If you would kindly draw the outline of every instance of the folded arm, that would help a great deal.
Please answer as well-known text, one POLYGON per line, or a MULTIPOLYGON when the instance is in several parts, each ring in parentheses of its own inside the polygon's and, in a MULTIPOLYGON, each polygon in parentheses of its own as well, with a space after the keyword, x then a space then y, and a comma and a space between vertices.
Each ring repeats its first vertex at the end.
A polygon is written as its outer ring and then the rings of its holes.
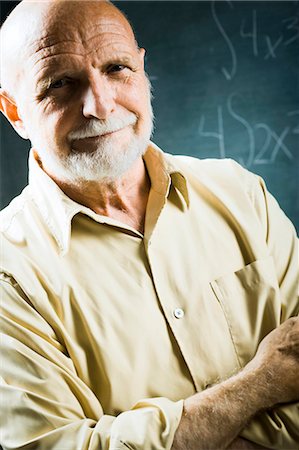
MULTIPOLYGON (((279 327, 271 332, 261 343, 255 356, 241 372, 225 381, 187 399, 184 404, 184 409, 181 421, 175 435, 172 450, 193 450, 224 449, 237 447, 238 441, 233 442, 251 419, 261 411, 271 408, 280 403, 289 403, 299 399, 299 318, 291 318, 279 327)), ((240 440, 239 444, 246 444, 240 440)))
POLYGON ((1 346, 0 423, 0 444, 4 449, 35 448, 42 450, 98 450, 102 449, 125 450, 170 449, 176 428, 180 419, 183 401, 173 402, 165 398, 151 398, 139 401, 128 410, 116 416, 105 414, 100 402, 88 385, 79 377, 73 362, 63 344, 49 324, 32 305, 18 285, 8 278, 0 276, 0 290, 1 306, 0 323, 1 335, 0 342, 1 346))

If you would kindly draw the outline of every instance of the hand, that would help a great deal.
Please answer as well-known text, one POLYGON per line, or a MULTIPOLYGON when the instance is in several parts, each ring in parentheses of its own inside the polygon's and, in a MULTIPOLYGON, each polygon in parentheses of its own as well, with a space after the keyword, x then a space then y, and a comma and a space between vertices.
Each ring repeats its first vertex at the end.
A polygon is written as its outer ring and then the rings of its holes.
POLYGON ((278 403, 284 403, 299 400, 299 317, 294 317, 289 319, 266 336, 259 345, 256 355, 245 367, 245 371, 254 369, 263 376, 261 379, 269 396, 269 407, 273 406, 278 403))

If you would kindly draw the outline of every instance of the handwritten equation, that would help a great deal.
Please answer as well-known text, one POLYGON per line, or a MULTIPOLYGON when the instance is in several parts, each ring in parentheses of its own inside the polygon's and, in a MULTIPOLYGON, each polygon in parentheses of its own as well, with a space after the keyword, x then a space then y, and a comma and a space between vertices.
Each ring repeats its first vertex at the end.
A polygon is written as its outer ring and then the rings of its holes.
POLYGON ((215 120, 212 125, 216 124, 216 129, 209 129, 205 114, 201 115, 198 129, 198 133, 201 138, 215 139, 217 141, 219 150, 219 157, 223 158, 231 156, 227 151, 226 144, 225 120, 230 122, 234 121, 234 134, 238 131, 237 127, 240 127, 240 131, 245 132, 243 141, 238 143, 244 148, 246 156, 246 160, 243 156, 239 156, 239 162, 244 166, 248 168, 254 165, 269 164, 274 163, 281 152, 285 158, 291 161, 294 159, 293 151, 288 147, 287 138, 293 135, 299 135, 299 109, 287 112, 287 124, 283 125, 279 133, 266 123, 261 122, 251 123, 238 111, 235 99, 242 99, 237 93, 233 93, 228 97, 225 105, 218 105, 215 114, 215 120), (289 126, 289 118, 298 116, 298 122, 293 126, 289 126))
MULTIPOLYGON (((165 72, 170 71, 173 80, 176 76, 176 65, 172 63, 176 60, 180 70, 174 85, 181 103, 175 103, 177 96, 172 94, 168 100, 176 110, 186 100, 186 107, 179 123, 174 115, 172 119, 177 128, 186 122, 186 130, 195 117, 196 130, 195 141, 205 153, 207 148, 215 156, 220 158, 233 157, 246 167, 261 166, 284 163, 294 166, 298 163, 299 149, 299 102, 298 98, 299 54, 296 50, 299 46, 299 2, 285 2, 286 8, 281 1, 270 10, 272 2, 265 6, 266 2, 250 2, 249 6, 244 6, 245 2, 235 2, 231 0, 216 1, 212 0, 203 10, 201 27, 197 27, 197 15, 190 16, 191 36, 187 43, 194 42, 194 47, 187 47, 180 38, 177 46, 175 40, 170 50, 166 48, 171 57, 166 59, 165 72), (180 65, 184 67, 186 74, 185 80, 180 65), (298 59, 297 66, 294 58, 298 59), (198 103, 200 112, 198 117, 198 103)), ((150 80, 161 88, 163 85, 156 73, 150 76, 150 80)), ((182 125, 181 134, 190 137, 182 125)))
MULTIPOLYGON (((240 23, 238 38, 251 40, 250 48, 254 57, 260 57, 265 60, 276 59, 284 48, 296 43, 299 39, 299 16, 293 16, 281 19, 281 27, 277 32, 276 36, 271 36, 263 32, 259 29, 258 14, 257 10, 253 8, 250 19, 244 17, 240 23)), ((226 80, 230 81, 236 76, 238 68, 238 56, 237 51, 232 39, 221 20, 221 16, 217 11, 218 7, 217 2, 214 0, 211 3, 212 16, 217 28, 221 35, 227 48, 230 59, 230 65, 221 68, 223 74, 226 80)), ((224 0, 228 7, 233 11, 236 6, 231 0, 224 0)))
MULTIPOLYGON (((221 104, 216 105, 213 118, 213 111, 205 112, 201 114, 198 127, 198 134, 201 140, 213 139, 217 144, 220 158, 230 157, 232 135, 238 137, 238 143, 240 147, 237 158, 242 165, 249 168, 255 165, 266 165, 275 163, 279 158, 295 163, 299 149, 299 109, 295 107, 297 101, 292 101, 284 112, 280 111, 281 119, 273 125, 273 121, 269 117, 256 119, 252 114, 252 108, 248 108, 241 94, 242 87, 236 92, 236 84, 232 82, 238 78, 238 74, 243 75, 243 66, 244 58, 252 58, 252 84, 246 88, 256 100, 255 108, 259 109, 259 95, 255 93, 255 66, 263 64, 265 73, 271 74, 268 68, 268 61, 278 60, 290 46, 299 45, 299 16, 291 15, 283 17, 276 16, 277 26, 270 26, 270 31, 265 31, 264 23, 265 19, 264 13, 257 8, 240 10, 233 29, 226 23, 228 11, 236 12, 239 2, 235 3, 230 0, 219 2, 212 0, 211 5, 212 19, 222 38, 222 42, 226 47, 228 54, 227 63, 221 65, 220 69, 224 79, 223 91, 227 93, 222 97, 221 104), (298 142, 297 149, 294 148, 294 141, 298 142)), ((296 84, 293 91, 296 97, 296 84)), ((276 69, 281 70, 280 65, 276 69)), ((265 89, 269 86, 265 83, 265 89)), ((261 109, 265 106, 261 103, 261 109)))

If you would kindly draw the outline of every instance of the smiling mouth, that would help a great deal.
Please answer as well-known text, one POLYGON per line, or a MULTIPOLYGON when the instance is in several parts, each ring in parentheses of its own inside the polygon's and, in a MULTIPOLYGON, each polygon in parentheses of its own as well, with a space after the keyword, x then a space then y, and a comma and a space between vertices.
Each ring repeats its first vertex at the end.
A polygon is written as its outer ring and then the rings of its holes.
POLYGON ((96 151, 97 147, 107 143, 108 143, 110 138, 114 135, 128 128, 126 126, 124 127, 113 131, 105 132, 105 133, 87 137, 73 138, 70 142, 71 147, 73 152, 91 152, 96 151))
POLYGON ((81 138, 75 139, 72 141, 83 141, 81 140, 91 141, 100 140, 106 137, 108 137, 121 131, 125 129, 126 127, 112 131, 106 132, 105 133, 92 136, 83 137, 81 138))

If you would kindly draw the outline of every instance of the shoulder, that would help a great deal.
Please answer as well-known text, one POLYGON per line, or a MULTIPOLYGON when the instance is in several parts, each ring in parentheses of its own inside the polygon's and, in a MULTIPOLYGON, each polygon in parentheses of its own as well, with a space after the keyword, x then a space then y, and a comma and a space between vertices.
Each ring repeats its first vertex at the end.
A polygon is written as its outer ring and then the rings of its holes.
POLYGON ((254 216, 265 230, 268 226, 268 216, 269 208, 274 206, 275 211, 279 209, 276 201, 267 190, 264 180, 259 176, 248 170, 232 159, 199 159, 187 156, 178 156, 166 155, 176 167, 185 177, 188 183, 189 187, 199 195, 203 193, 210 198, 216 199, 229 210, 238 211, 242 216, 246 215, 254 216))
POLYGON ((28 234, 28 230, 33 229, 33 220, 32 218, 34 214, 32 205, 34 203, 30 195, 28 187, 26 187, 21 194, 12 200, 9 205, 0 212, 0 228, 1 250, 1 270, 10 273, 15 268, 20 266, 24 250, 27 246, 28 234))
POLYGON ((221 171, 225 170, 231 170, 231 169, 244 171, 249 172, 245 169, 238 163, 232 159, 227 158, 223 159, 209 158, 201 159, 196 157, 184 155, 173 155, 168 153, 164 153, 165 157, 168 161, 172 161, 173 163, 182 167, 188 168, 200 172, 204 170, 212 173, 221 171))
POLYGON ((31 200, 29 193, 28 185, 21 193, 21 194, 13 199, 5 208, 0 211, 0 233, 3 234, 9 233, 9 229, 10 231, 19 221, 19 224, 23 223, 28 205, 31 200))
POLYGON ((201 159, 189 156, 181 155, 175 155, 165 154, 166 159, 172 162, 188 179, 188 176, 197 178, 199 180, 209 181, 222 187, 230 185, 235 186, 245 191, 251 195, 255 189, 260 190, 263 186, 263 180, 257 175, 251 172, 232 159, 215 159, 209 158, 205 159, 201 159))

